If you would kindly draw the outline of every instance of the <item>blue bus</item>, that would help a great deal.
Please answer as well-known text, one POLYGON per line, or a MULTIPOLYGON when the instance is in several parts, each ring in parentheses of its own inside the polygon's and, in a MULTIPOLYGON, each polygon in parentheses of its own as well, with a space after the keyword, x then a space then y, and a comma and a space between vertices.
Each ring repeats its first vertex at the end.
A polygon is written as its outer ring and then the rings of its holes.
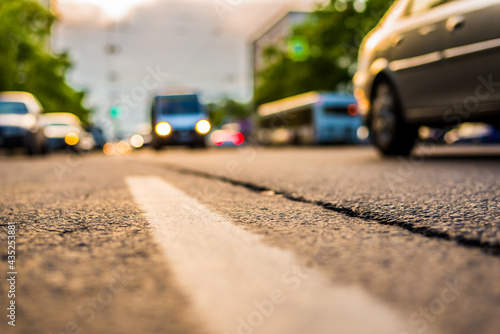
POLYGON ((280 144, 311 145, 345 143, 354 144, 367 137, 366 130, 363 124, 363 119, 359 114, 356 100, 352 94, 325 92, 309 92, 262 105, 258 108, 257 113, 259 118, 257 136, 261 144, 280 144))

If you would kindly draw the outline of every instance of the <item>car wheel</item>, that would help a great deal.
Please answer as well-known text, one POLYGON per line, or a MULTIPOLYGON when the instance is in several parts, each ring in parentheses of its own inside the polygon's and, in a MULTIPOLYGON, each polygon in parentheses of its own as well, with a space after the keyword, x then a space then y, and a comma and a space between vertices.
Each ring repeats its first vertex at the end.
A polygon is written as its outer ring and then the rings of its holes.
POLYGON ((198 144, 198 147, 201 148, 206 148, 207 146, 207 145, 204 138, 201 138, 198 144))
POLYGON ((418 136, 418 127, 407 123, 403 117, 400 103, 397 94, 391 85, 385 81, 380 81, 375 88, 375 93, 372 100, 371 131, 374 144, 384 155, 408 155, 413 147, 418 136))
POLYGON ((153 137, 151 145, 152 146, 154 150, 158 151, 162 150, 163 146, 159 138, 155 135, 153 135, 153 137))
POLYGON ((299 132, 297 131, 295 131, 292 138, 292 145, 296 146, 300 146, 303 145, 302 139, 299 132))
POLYGON ((202 148, 206 148, 207 146, 204 137, 200 137, 198 138, 197 138, 188 145, 189 148, 193 149, 202 148))
POLYGON ((30 156, 32 156, 40 154, 40 150, 41 148, 34 135, 30 135, 25 138, 25 142, 24 146, 26 154, 30 156))
POLYGON ((47 155, 49 153, 50 149, 47 143, 43 143, 41 147, 41 154, 43 155, 47 155))

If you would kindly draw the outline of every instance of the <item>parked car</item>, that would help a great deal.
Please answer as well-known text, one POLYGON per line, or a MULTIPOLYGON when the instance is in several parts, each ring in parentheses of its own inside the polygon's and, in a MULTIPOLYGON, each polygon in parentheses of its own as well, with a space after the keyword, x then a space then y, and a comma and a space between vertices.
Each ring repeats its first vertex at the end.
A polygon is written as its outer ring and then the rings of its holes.
POLYGON ((386 155, 409 154, 416 141, 419 126, 424 125, 444 128, 454 126, 462 122, 483 122, 498 126, 500 122, 500 67, 498 61, 500 57, 500 0, 402 0, 396 1, 380 23, 363 41, 359 56, 359 69, 354 79, 356 98, 369 127, 374 144, 386 155))
POLYGON ((447 143, 460 144, 472 144, 476 145, 481 144, 496 144, 500 143, 500 130, 487 124, 477 123, 463 123, 457 128, 451 130, 444 135, 444 138, 447 143))
POLYGON ((152 112, 151 116, 152 122, 152 144, 155 149, 160 149, 164 146, 173 145, 186 145, 192 147, 206 147, 206 136, 209 132, 211 127, 203 107, 200 103, 197 95, 164 95, 162 96, 156 96, 152 105, 152 112))
POLYGON ((92 134, 84 130, 79 119, 76 115, 69 113, 49 113, 41 115, 40 123, 43 127, 43 131, 47 139, 48 146, 51 151, 65 149, 69 147, 77 151, 89 151, 94 148, 95 144, 92 134))
POLYGON ((38 122, 40 113, 42 112, 42 107, 37 99, 32 94, 25 92, 0 92, 0 148, 5 148, 12 149, 20 147, 25 149, 28 154, 37 154, 46 152, 46 145, 44 136, 38 122))

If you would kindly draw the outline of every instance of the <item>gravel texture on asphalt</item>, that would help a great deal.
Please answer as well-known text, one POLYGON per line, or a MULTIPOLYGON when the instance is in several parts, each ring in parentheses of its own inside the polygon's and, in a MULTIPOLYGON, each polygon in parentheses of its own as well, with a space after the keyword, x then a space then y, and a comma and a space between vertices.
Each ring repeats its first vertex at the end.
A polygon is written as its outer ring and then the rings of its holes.
POLYGON ((250 191, 247 187, 236 186, 214 179, 183 174, 166 169, 157 174, 214 210, 230 218, 234 223, 262 236, 263 242, 295 252, 302 261, 329 276, 333 283, 359 286, 390 305, 399 312, 403 319, 408 319, 408 328, 402 329, 402 333, 417 333, 424 330, 447 334, 457 334, 482 333, 495 334, 500 331, 500 258, 472 247, 464 247, 453 241, 427 237, 396 226, 383 225, 377 222, 351 217, 310 204, 292 201, 270 191, 250 191), (445 304, 449 292, 442 293, 448 288, 450 283, 459 285, 455 301, 445 304))
MULTIPOLYGON (((147 151, 124 158, 112 158, 92 154, 81 159, 67 155, 56 155, 41 159, 12 158, 0 161, 0 210, 1 271, 5 273, 5 235, 7 222, 16 221, 18 241, 18 326, 14 331, 1 321, 0 333, 65 333, 75 327, 85 333, 203 333, 203 328, 189 307, 189 291, 180 291, 169 267, 151 237, 149 225, 133 201, 124 181, 125 176, 142 175, 159 176, 245 229, 260 235, 264 243, 292 251, 304 262, 329 277, 333 283, 358 286, 393 307, 408 323, 407 333, 416 333, 425 328, 446 334, 476 333, 495 334, 500 331, 500 258, 477 247, 464 247, 457 238, 474 234, 482 236, 498 234, 498 164, 496 160, 427 159, 413 171, 413 175, 392 191, 383 176, 384 171, 397 171, 399 160, 381 160, 371 150, 322 148, 248 151, 196 151, 174 150, 153 154, 147 151), (412 231, 406 226, 389 226, 369 217, 358 217, 285 197, 342 205, 363 212, 380 212, 418 226, 441 229, 454 240, 430 237, 423 231, 412 231), (206 176, 214 174, 240 181, 243 187, 206 176), (474 219, 464 219, 460 214, 469 213, 474 219), (487 203, 486 207, 479 208, 480 201, 487 203)), ((3 280, 0 286, 2 308, 7 285, 3 280)))
MULTIPOLYGON (((0 162, 0 208, 1 272, 6 273, 6 231, 8 222, 15 222, 17 233, 17 325, 14 329, 6 324, 4 310, 0 324, 0 333, 54 334, 67 333, 201 333, 196 322, 186 310, 190 306, 184 294, 179 291, 161 254, 150 235, 150 226, 138 211, 124 182, 124 178, 128 173, 126 165, 119 161, 90 157, 80 159, 75 155, 59 155, 44 159, 37 158, 29 160, 15 159, 0 162)), ((0 295, 1 309, 6 310, 6 281, 2 279, 0 295)))
POLYGON ((199 152, 187 152, 183 150, 172 150, 164 154, 143 153, 143 159, 164 164, 174 170, 208 176, 212 175, 257 189, 269 189, 296 200, 315 203, 344 214, 390 225, 398 225, 416 233, 453 240, 465 245, 477 247, 489 252, 500 254, 500 148, 497 155, 486 156, 460 155, 455 147, 449 155, 449 148, 428 148, 416 157, 383 159, 371 148, 272 148, 246 147, 240 149, 199 152))

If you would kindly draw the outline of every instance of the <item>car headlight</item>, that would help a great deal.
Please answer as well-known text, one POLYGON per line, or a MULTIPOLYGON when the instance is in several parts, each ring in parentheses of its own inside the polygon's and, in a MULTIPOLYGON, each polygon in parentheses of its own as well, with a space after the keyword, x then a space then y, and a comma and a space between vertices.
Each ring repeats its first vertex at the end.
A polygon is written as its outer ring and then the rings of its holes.
POLYGON ((66 144, 70 145, 71 146, 77 145, 79 141, 79 137, 77 133, 73 132, 68 132, 70 133, 66 134, 65 139, 66 144))
POLYGON ((137 134, 133 136, 132 136, 130 140, 131 146, 137 149, 142 147, 144 144, 144 139, 142 135, 137 134))
POLYGON ((210 123, 206 120, 201 120, 197 122, 196 127, 196 131, 200 134, 206 134, 210 131, 211 127, 210 123))
POLYGON ((165 122, 161 122, 156 125, 155 130, 158 135, 163 137, 167 136, 171 133, 172 129, 169 123, 165 122))

